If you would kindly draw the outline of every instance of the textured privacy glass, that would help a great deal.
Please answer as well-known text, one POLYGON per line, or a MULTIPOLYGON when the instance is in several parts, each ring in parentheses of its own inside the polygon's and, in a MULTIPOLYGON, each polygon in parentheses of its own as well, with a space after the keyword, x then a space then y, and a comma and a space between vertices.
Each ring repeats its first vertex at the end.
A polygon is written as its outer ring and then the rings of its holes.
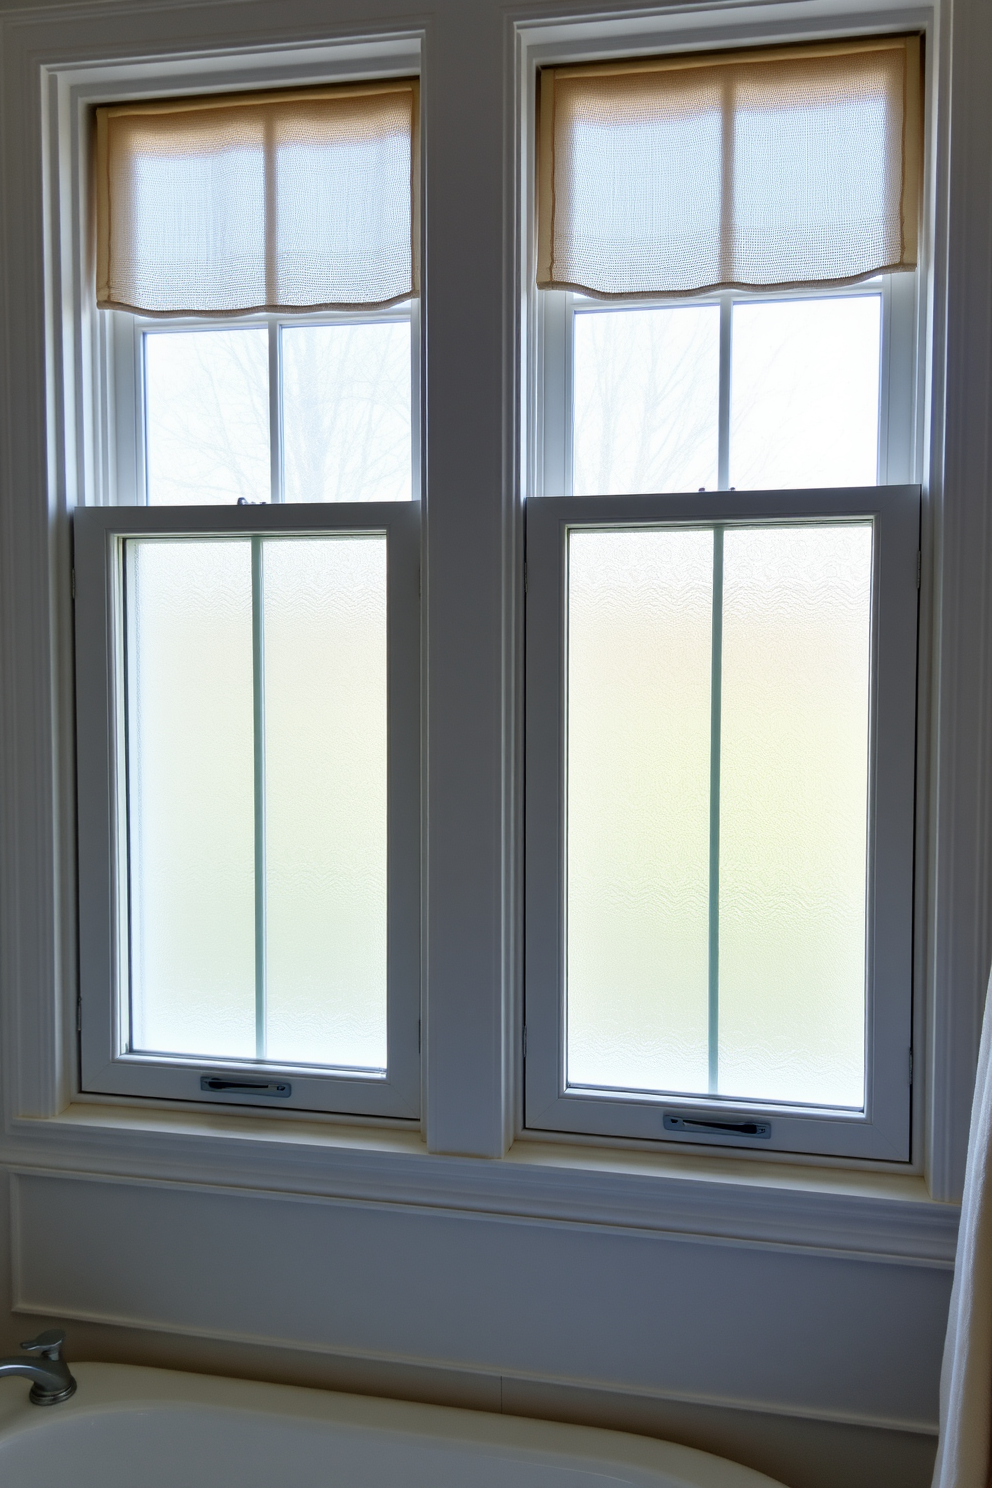
POLYGON ((566 954, 567 1080, 572 1085, 679 1092, 859 1108, 864 1101, 866 890, 872 536, 869 523, 685 530, 572 531, 568 547, 566 954))
POLYGON ((144 333, 145 425, 147 500, 151 505, 232 504, 242 497, 251 502, 269 501, 271 488, 269 438, 268 378, 268 338, 266 328, 244 328, 236 330, 144 333))
POLYGON ((386 1068, 387 711, 386 538, 330 537, 299 540, 270 540, 263 544, 264 625, 267 962, 267 1055, 274 1060, 380 1069, 386 1068))
POLYGON ((155 539, 126 542, 127 675, 127 759, 130 914, 131 1048, 189 1054, 250 1057, 255 1053, 255 1027, 251 567, 248 542, 155 539))
POLYGON ((283 364, 283 419, 285 499, 290 502, 387 501, 411 499, 411 334, 409 320, 388 323, 346 324, 284 328, 281 332, 283 364))
POLYGON ((854 1107, 863 1105, 865 1010, 866 882, 871 577, 871 527, 823 526, 729 529, 725 537, 720 853, 720 1091, 726 1094, 854 1107))
POLYGON ((716 305, 689 307, 577 312, 573 324, 573 489, 576 495, 712 490, 717 484, 720 310, 716 305))
POLYGON ((705 1089, 707 1062, 708 833, 712 579, 712 533, 680 530, 572 531, 568 551, 567 934, 567 1076, 570 1084, 637 1089, 705 1089))
POLYGON ((129 539, 126 545, 126 718, 131 1008, 130 1047, 150 1051, 383 1070, 386 1065, 386 820, 387 724, 386 537, 337 535, 307 538, 129 539))
POLYGON ((738 489, 782 489, 876 484, 879 434, 879 375, 881 295, 870 295, 734 305, 730 455, 730 484, 738 489))

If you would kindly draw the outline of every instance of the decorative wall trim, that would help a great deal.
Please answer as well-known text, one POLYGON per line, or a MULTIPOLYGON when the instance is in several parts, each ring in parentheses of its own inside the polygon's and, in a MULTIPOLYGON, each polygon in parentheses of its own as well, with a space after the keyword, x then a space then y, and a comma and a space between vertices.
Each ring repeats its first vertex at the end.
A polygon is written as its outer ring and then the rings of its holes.
POLYGON ((381 1132, 379 1150, 371 1150, 366 1133, 356 1132, 352 1145, 335 1145, 324 1130, 320 1140, 304 1146, 287 1123, 261 1141, 217 1133, 222 1118, 213 1118, 194 1134, 119 1127, 108 1131, 69 1121, 18 1123, 19 1140, 6 1143, 4 1164, 20 1172, 82 1173, 145 1180, 160 1184, 188 1183, 225 1186, 268 1194, 312 1195, 567 1223, 627 1228, 769 1247, 797 1247, 821 1254, 855 1254, 885 1262, 950 1268, 953 1264, 959 1210, 929 1200, 922 1179, 779 1167, 762 1170, 718 1157, 697 1163, 618 1152, 519 1143, 502 1162, 429 1155, 415 1135, 381 1132))
POLYGON ((936 1430, 918 1354, 921 1343, 941 1321, 949 1281, 925 1263, 880 1268, 876 1259, 846 1252, 789 1253, 789 1247, 728 1246, 727 1240, 587 1224, 547 1225, 533 1219, 405 1206, 402 1220, 393 1206, 338 1198, 251 1194, 227 1188, 19 1171, 11 1179, 12 1306, 17 1312, 409 1367, 442 1370, 920 1434, 936 1430), (826 1363, 797 1373, 793 1355, 809 1327, 820 1345, 841 1300, 880 1296, 887 1314, 905 1297, 905 1357, 876 1392, 877 1409, 864 1409, 864 1385, 891 1348, 863 1311, 850 1313, 826 1352, 842 1347, 849 1362, 842 1371, 826 1363), (759 1345, 766 1322, 776 1331, 775 1305, 791 1310, 799 1287, 804 1299, 802 1320, 791 1313, 777 1358, 759 1345), (594 1253, 612 1273, 612 1283, 599 1272, 592 1292, 586 1263, 594 1253), (719 1268, 704 1258, 710 1245, 725 1252, 719 1268), (386 1250, 397 1258, 391 1275, 379 1265, 386 1250), (378 1294, 367 1287, 369 1270, 382 1277, 378 1294), (568 1296, 583 1304, 569 1316, 561 1308, 568 1296), (699 1320, 696 1338, 685 1331, 692 1316, 699 1320), (548 1333, 545 1307, 560 1321, 548 1333), (541 1354, 540 1370, 520 1363, 541 1354), (665 1348, 665 1318, 675 1346, 665 1348), (720 1317, 719 1345, 711 1324, 720 1317), (267 1286, 257 1287, 261 1263, 267 1286))

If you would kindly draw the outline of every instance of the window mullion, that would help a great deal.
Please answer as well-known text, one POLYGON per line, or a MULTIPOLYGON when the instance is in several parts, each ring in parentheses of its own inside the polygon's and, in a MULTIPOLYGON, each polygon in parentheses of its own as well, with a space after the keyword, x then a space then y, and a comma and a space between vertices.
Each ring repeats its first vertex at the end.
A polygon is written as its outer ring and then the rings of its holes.
POLYGON ((718 489, 726 491, 729 487, 731 372, 733 299, 730 293, 723 293, 720 297, 718 421, 718 489))
POLYGON ((264 637, 264 582, 262 537, 256 534, 251 537, 253 735, 254 861, 255 1047, 256 1058, 265 1059, 267 1050, 266 922, 265 778, 264 637))
POLYGON ((724 552, 724 527, 716 525, 713 530, 713 565, 712 588, 710 734, 708 909, 708 1089, 713 1096, 719 1092, 719 897, 721 748, 724 552))
POLYGON ((268 386, 269 408, 270 476, 270 499, 272 503, 281 503, 284 499, 283 476, 282 400, 281 343, 279 324, 274 316, 268 316, 268 386))

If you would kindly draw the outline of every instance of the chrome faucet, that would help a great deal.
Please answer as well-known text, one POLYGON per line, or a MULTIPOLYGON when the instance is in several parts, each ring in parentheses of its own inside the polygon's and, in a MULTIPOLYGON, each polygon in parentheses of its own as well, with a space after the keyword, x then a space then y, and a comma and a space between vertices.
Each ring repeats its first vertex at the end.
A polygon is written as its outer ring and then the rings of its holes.
POLYGON ((34 1381, 28 1398, 35 1405, 53 1405, 69 1399, 76 1390, 76 1382, 60 1354, 66 1335, 60 1330, 50 1330, 20 1345, 22 1351, 39 1357, 33 1361, 16 1357, 0 1360, 0 1377, 17 1376, 34 1381))

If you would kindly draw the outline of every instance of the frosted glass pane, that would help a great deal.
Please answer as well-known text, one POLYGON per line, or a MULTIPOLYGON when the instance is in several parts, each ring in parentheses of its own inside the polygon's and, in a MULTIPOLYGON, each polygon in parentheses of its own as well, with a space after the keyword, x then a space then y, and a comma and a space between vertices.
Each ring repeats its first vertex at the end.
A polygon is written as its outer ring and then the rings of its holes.
POLYGON ((409 320, 399 322, 288 328, 282 330, 285 500, 292 502, 395 501, 411 499, 411 349, 409 320))
POLYGON ((707 1071, 709 767, 713 532, 668 530, 574 531, 569 536, 568 603, 567 884, 567 1071, 569 1083, 622 1088, 705 1089, 707 1071))
POLYGON ((131 1048, 189 1054, 252 1057, 255 1047, 251 570, 249 541, 130 539, 126 543, 128 820, 130 877, 131 1048))
POLYGON ((725 1095, 860 1107, 864 1096, 866 881, 871 573, 872 528, 862 524, 728 529, 725 538, 721 781, 719 1090, 725 1095))
POLYGON ((638 310, 579 312, 574 315, 573 364, 573 489, 576 495, 713 490, 717 482, 719 380, 719 307, 708 305, 638 310))
POLYGON ((387 735, 386 539, 382 536, 265 540, 263 547, 266 789, 267 1055, 277 1060, 377 1069, 386 1068, 387 735))
POLYGON ((152 505, 232 504, 242 497, 251 502, 269 501, 271 488, 269 442, 268 387, 268 336, 265 328, 242 328, 233 331, 144 332, 147 500, 152 505))
POLYGON ((881 295, 871 295, 733 305, 730 484, 738 489, 777 489, 875 484, 877 480, 881 295))

